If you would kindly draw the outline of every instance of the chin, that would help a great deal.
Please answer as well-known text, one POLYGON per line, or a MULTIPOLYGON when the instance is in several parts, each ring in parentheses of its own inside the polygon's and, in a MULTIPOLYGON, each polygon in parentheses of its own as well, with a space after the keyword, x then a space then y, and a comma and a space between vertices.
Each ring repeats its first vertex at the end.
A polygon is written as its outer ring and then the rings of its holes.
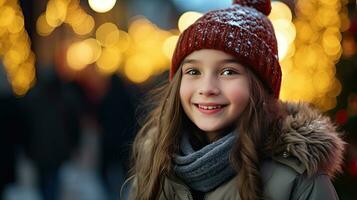
POLYGON ((220 130, 219 128, 215 127, 200 126, 197 126, 199 129, 205 132, 216 132, 220 130))

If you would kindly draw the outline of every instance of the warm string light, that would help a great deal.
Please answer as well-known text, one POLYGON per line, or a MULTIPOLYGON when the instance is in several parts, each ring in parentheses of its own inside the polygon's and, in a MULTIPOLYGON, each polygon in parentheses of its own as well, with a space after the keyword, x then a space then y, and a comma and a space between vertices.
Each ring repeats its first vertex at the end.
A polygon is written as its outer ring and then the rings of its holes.
POLYGON ((24 18, 20 7, 17 0, 11 0, 5 1, 1 0, 0 3, 0 58, 2 58, 3 64, 10 84, 15 95, 20 96, 25 95, 28 90, 32 87, 35 81, 35 58, 34 54, 31 49, 31 42, 25 29, 24 28, 24 18))
POLYGON ((109 11, 115 6, 116 0, 88 0, 88 2, 91 8, 95 11, 99 13, 104 13, 109 11))
POLYGON ((128 50, 125 54, 126 60, 121 71, 128 77, 128 79, 136 83, 141 83, 147 80, 152 76, 161 73, 169 68, 170 63, 163 50, 163 46, 166 39, 173 35, 171 32, 163 30, 159 28, 146 19, 142 18, 138 18, 131 23, 129 27, 128 33, 130 37, 132 42, 128 50))
MULTIPOLYGON (((287 5, 281 2, 272 1, 272 11, 269 17, 273 24, 278 42, 279 58, 283 72, 283 82, 280 96, 282 100, 291 100, 296 101, 301 100, 313 103, 323 110, 332 109, 336 103, 336 97, 341 90, 341 85, 335 77, 335 63, 339 60, 342 51, 341 44, 341 31, 347 30, 349 24, 346 6, 347 1, 343 0, 342 3, 336 0, 298 0, 296 4, 297 17, 293 20, 291 11, 287 5)), ((138 18, 131 23, 127 32, 121 30, 113 23, 104 23, 93 32, 94 22, 93 18, 80 8, 78 0, 49 0, 53 2, 47 6, 46 13, 39 17, 38 22, 42 27, 43 36, 49 34, 62 23, 68 23, 78 35, 89 35, 94 32, 96 37, 90 39, 94 45, 85 45, 85 40, 73 44, 75 51, 70 47, 67 53, 67 60, 70 67, 76 70, 83 69, 86 65, 94 64, 100 73, 109 74, 119 72, 135 83, 143 83, 152 76, 168 69, 175 45, 178 39, 178 33, 185 29, 203 14, 191 11, 183 13, 178 22, 178 30, 172 31, 166 31, 159 28, 144 18, 138 18), (76 58, 81 55, 83 56, 83 62, 78 59, 76 65, 71 61, 71 57, 76 58), (57 9, 53 9, 50 5, 59 5, 57 9), (46 17, 48 12, 56 13, 50 15, 46 17), (75 52, 87 52, 79 55, 75 52), (85 23, 86 27, 78 28, 85 23), (67 9, 66 12, 60 9, 67 9)))
POLYGON ((64 23, 68 24, 73 30, 76 34, 81 35, 86 35, 90 34, 95 26, 95 22, 93 17, 85 12, 81 7, 79 0, 49 0, 47 4, 45 12, 41 14, 37 20, 36 25, 36 29, 38 34, 42 36, 47 36, 51 34, 56 28, 61 26, 64 23))
POLYGON ((69 46, 67 53, 67 63, 70 68, 74 70, 81 70, 90 64, 94 64, 99 72, 105 74, 112 74, 117 72, 121 73, 134 83, 143 83, 152 76, 161 73, 168 68, 171 54, 176 43, 175 38, 171 32, 161 30, 145 18, 138 18, 131 23, 128 32, 119 29, 115 24, 107 22, 99 26, 95 32, 95 37, 74 43, 69 46), (91 41, 92 45, 88 45, 88 41, 91 41))
MULTIPOLYGON (((50 0, 47 4, 46 11, 39 16, 36 26, 38 35, 47 36, 64 23, 70 25, 76 34, 89 38, 80 40, 75 42, 68 47, 66 55, 67 65, 73 70, 78 71, 83 69, 87 66, 93 64, 95 65, 99 73, 107 74, 112 74, 117 72, 122 73, 130 80, 136 83, 142 83, 149 79, 153 75, 160 73, 167 69, 170 63, 169 61, 176 43, 175 38, 169 38, 174 35, 171 32, 163 30, 157 27, 145 18, 138 18, 131 23, 128 32, 119 29, 115 24, 108 22, 101 25, 93 32, 95 24, 93 17, 89 15, 80 7, 79 0, 50 0), (91 40, 91 46, 87 43, 91 40)), ((92 9, 98 8, 98 1, 90 1, 92 9)))
MULTIPOLYGON (((115 24, 107 22, 99 26, 95 32, 95 39, 100 45, 100 55, 94 60, 97 70, 101 73, 108 74, 112 74, 117 72, 121 73, 131 81, 138 84, 143 83, 151 77, 169 69, 171 57, 178 39, 178 30, 170 31, 162 30, 145 18, 141 17, 132 21, 129 26, 128 32, 119 29, 115 24)), ((72 69, 79 70, 90 64, 91 57, 79 52, 89 52, 94 51, 88 46, 86 46, 87 50, 76 48, 76 51, 73 51, 72 46, 76 46, 82 42, 72 44, 67 53, 67 62, 72 69), (79 56, 83 57, 83 62, 78 61, 79 56)), ((179 29, 182 31, 195 21, 199 17, 203 15, 196 12, 185 12, 180 18, 178 24, 179 29)))
MULTIPOLYGON (((296 17, 293 21, 293 26, 282 23, 279 26, 273 18, 272 22, 277 33, 277 37, 279 46, 279 50, 284 52, 281 56, 280 61, 283 72, 283 78, 280 96, 281 100, 298 101, 306 101, 314 104, 322 110, 326 111, 335 107, 336 103, 336 96, 338 96, 341 90, 341 85, 335 76, 335 64, 340 58, 342 53, 341 42, 341 31, 347 30, 349 25, 346 6, 347 1, 327 0, 298 0, 296 3, 296 17), (279 39, 284 31, 288 32, 290 36, 283 39, 279 39), (279 45, 280 41, 287 41, 283 44, 289 44, 289 47, 279 45), (289 43, 294 36, 293 42, 289 43), (283 32, 280 31, 283 27, 283 32)), ((280 15, 284 9, 282 9, 284 3, 278 2, 273 2, 273 7, 271 16, 280 15)), ((291 20, 290 15, 284 15, 287 19, 291 20)))

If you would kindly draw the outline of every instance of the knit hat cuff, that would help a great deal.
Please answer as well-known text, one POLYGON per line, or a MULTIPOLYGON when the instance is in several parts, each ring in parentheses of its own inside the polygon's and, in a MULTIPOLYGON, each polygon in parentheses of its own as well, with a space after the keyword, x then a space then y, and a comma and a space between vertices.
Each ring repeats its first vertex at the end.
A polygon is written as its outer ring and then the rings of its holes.
POLYGON ((215 49, 223 51, 233 56, 244 65, 249 66, 256 75, 268 85, 275 98, 279 97, 281 78, 281 71, 277 55, 273 53, 272 49, 267 45, 265 41, 259 38, 253 33, 240 27, 229 25, 231 24, 215 23, 196 23, 187 28, 181 35, 178 42, 173 56, 170 74, 170 81, 178 69, 183 59, 194 51, 202 49, 215 49))

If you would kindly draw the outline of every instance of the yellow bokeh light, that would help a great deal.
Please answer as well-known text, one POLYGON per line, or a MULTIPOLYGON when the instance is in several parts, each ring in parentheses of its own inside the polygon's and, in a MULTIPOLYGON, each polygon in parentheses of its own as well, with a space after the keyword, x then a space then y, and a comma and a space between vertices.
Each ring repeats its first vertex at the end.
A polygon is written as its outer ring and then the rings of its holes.
POLYGON ((9 82, 15 95, 20 96, 25 95, 29 88, 33 86, 35 78, 35 57, 31 49, 31 43, 26 31, 24 28, 24 20, 21 8, 18 4, 18 1, 14 0, 7 1, 0 0, 0 36, 3 41, 0 44, 0 57, 3 57, 2 62, 9 82), (6 2, 6 5, 2 5, 5 3, 6 2))
POLYGON ((80 0, 66 0, 69 1, 67 7, 68 11, 67 15, 74 11, 78 10, 79 8, 79 6, 80 0))
POLYGON ((22 16, 16 15, 13 21, 13 23, 11 23, 8 27, 8 31, 11 33, 17 33, 23 30, 24 28, 24 20, 22 16))
POLYGON ((16 55, 18 55, 18 59, 19 60, 15 59, 13 61, 17 60, 16 63, 17 64, 19 64, 25 61, 28 57, 30 53, 30 47, 28 46, 24 43, 18 43, 14 45, 13 46, 9 51, 9 52, 11 51, 12 52, 16 52, 16 55))
POLYGON ((341 0, 319 0, 320 3, 324 5, 335 7, 339 6, 340 5, 339 2, 341 0))
POLYGON ((278 48, 279 60, 281 60, 285 59, 285 57, 288 51, 289 45, 288 39, 287 39, 285 35, 278 31, 275 33, 278 45, 278 48))
POLYGON ((324 33, 322 39, 322 44, 325 51, 327 55, 333 55, 340 54, 338 53, 342 50, 339 38, 334 35, 326 33, 324 33))
POLYGON ((81 70, 87 66, 93 59, 93 52, 91 48, 87 43, 83 42, 78 42, 71 45, 70 45, 68 49, 66 59, 67 57, 67 62, 69 66, 70 67, 75 70, 81 70))
POLYGON ((7 51, 7 52, 4 57, 4 60, 8 60, 8 63, 11 65, 16 65, 20 64, 23 60, 23 58, 21 56, 20 52, 15 50, 11 50, 7 51))
POLYGON ((290 43, 288 50, 286 54, 285 59, 289 59, 289 58, 293 57, 296 51, 296 47, 294 43, 292 43, 291 45, 290 43))
POLYGON ((55 27, 56 27, 62 24, 64 21, 66 17, 67 13, 67 4, 68 4, 66 0, 50 0, 47 4, 45 15, 47 22, 50 26, 55 27))
POLYGON ((278 20, 273 20, 272 23, 274 27, 278 45, 279 60, 284 60, 288 53, 289 53, 290 47, 293 43, 295 39, 296 35, 296 31, 295 26, 291 22, 284 19, 276 19, 278 20))
POLYGON ((93 38, 90 38, 85 40, 82 43, 90 48, 91 52, 92 55, 90 60, 89 60, 87 64, 89 64, 93 63, 98 60, 98 59, 101 55, 102 51, 102 49, 100 45, 99 41, 97 41, 97 40, 93 38))
POLYGON ((331 86, 330 90, 327 94, 328 97, 334 97, 338 96, 341 92, 342 90, 342 86, 339 80, 335 78, 332 80, 331 81, 331 86))
POLYGON ((135 83, 142 83, 149 79, 153 72, 153 67, 151 61, 150 63, 150 58, 144 55, 136 55, 127 59, 126 64, 125 62, 124 72, 128 79, 135 83))
POLYGON ((112 23, 103 23, 96 31, 96 37, 99 42, 104 46, 106 46, 106 47, 115 45, 119 40, 119 37, 120 33, 116 25, 112 23))
POLYGON ((119 39, 118 41, 113 48, 114 48, 119 52, 123 53, 123 52, 127 51, 128 47, 129 49, 130 43, 130 36, 124 31, 119 30, 119 39))
POLYGON ((295 21, 295 24, 294 22, 297 31, 296 34, 296 38, 302 42, 306 42, 311 43, 317 40, 318 38, 318 34, 316 34, 316 30, 307 22, 306 21, 298 20, 299 21, 295 21))
POLYGON ((276 1, 273 1, 271 4, 272 8, 271 12, 269 16, 270 21, 271 20, 275 20, 282 19, 289 21, 292 21, 292 14, 290 9, 285 3, 276 1))
POLYGON ((104 13, 109 11, 115 6, 116 0, 88 0, 88 2, 91 8, 95 11, 99 13, 104 13))
POLYGON ((318 7, 318 5, 316 1, 306 0, 298 0, 297 2, 296 0, 296 5, 297 15, 299 16, 301 15, 310 18, 316 15, 316 11, 318 7))
POLYGON ((290 73, 293 69, 294 65, 293 60, 289 58, 290 59, 286 59, 280 62, 281 68, 282 68, 282 72, 283 76, 286 74, 290 73))
POLYGON ((275 31, 281 32, 285 37, 290 45, 295 39, 296 35, 296 30, 294 24, 289 21, 280 19, 276 20, 273 20, 272 23, 274 27, 275 31))
POLYGON ((172 36, 168 38, 167 38, 164 43, 162 49, 163 52, 168 59, 171 59, 175 49, 179 36, 172 36))
POLYGON ((351 23, 350 22, 349 15, 348 17, 348 13, 346 10, 344 13, 343 11, 340 15, 341 23, 341 31, 344 32, 348 30, 350 26, 351 23))
POLYGON ((42 14, 42 16, 41 14, 37 20, 36 25, 36 30, 39 35, 43 36, 47 36, 51 34, 53 32, 54 28, 55 27, 53 27, 48 24, 44 14, 42 14))
POLYGON ((5 2, 6 1, 8 0, 0 0, 0 6, 2 6, 5 2))
POLYGON ((93 17, 89 15, 87 15, 80 24, 72 26, 73 31, 77 34, 80 35, 86 35, 92 32, 93 29, 95 25, 95 22, 93 17))
POLYGON ((7 26, 12 23, 15 17, 15 11, 12 7, 8 6, 4 6, 1 8, 0 17, 0 27, 3 26, 7 26))
POLYGON ((143 45, 142 41, 152 41, 156 38, 152 37, 152 36, 156 34, 156 28, 151 22, 144 18, 140 18, 138 19, 137 19, 131 23, 128 31, 131 36, 135 42, 139 45, 143 45))
POLYGON ((332 77, 327 73, 323 71, 318 72, 320 73, 315 73, 313 77, 313 85, 311 85, 315 88, 317 95, 322 96, 328 91, 331 85, 331 79, 332 77))
POLYGON ((66 17, 65 22, 69 24, 73 27, 78 26, 84 22, 87 17, 87 15, 85 11, 79 7, 73 7, 71 11, 69 12, 68 13, 66 17))
POLYGON ((111 48, 104 48, 102 53, 99 59, 97 60, 96 65, 99 71, 105 74, 109 74, 113 73, 118 70, 120 64, 122 60, 122 57, 120 53, 115 50, 117 49, 111 48))
MULTIPOLYGON (((0 28, 0 37, 1 37, 6 34, 8 34, 8 30, 5 28, 0 28)), ((1 44, 0 42, 0 50, 1 48, 2 42, 1 44)))
POLYGON ((30 69, 31 71, 25 67, 20 67, 18 71, 16 73, 11 79, 12 79, 12 84, 15 94, 21 96, 26 93, 30 86, 32 79, 29 79, 29 77, 34 77, 32 76, 34 75, 30 74, 33 68, 32 66, 30 69))
POLYGON ((180 17, 178 23, 178 27, 180 31, 181 32, 182 32, 192 24, 199 18, 202 16, 202 13, 190 11, 183 13, 180 17))
POLYGON ((320 27, 335 26, 339 26, 341 22, 340 23, 340 18, 338 14, 339 13, 334 10, 333 10, 323 7, 322 7, 318 9, 316 17, 315 16, 314 20, 320 27))
MULTIPOLYGON (((335 0, 296 0, 296 19, 293 21, 296 29, 296 38, 294 43, 296 50, 292 55, 293 65, 293 69, 284 69, 283 64, 283 72, 282 93, 284 100, 294 100, 299 99, 313 103, 319 108, 324 111, 331 109, 336 105, 336 97, 341 90, 341 85, 335 76, 336 70, 335 64, 339 59, 342 53, 341 40, 342 38, 341 31, 348 29, 349 21, 346 16, 347 10, 346 5, 348 1, 342 2, 335 0)), ((283 61, 284 65, 288 65, 283 61)))
POLYGON ((27 69, 27 72, 28 76, 27 76, 29 81, 32 82, 35 78, 35 72, 34 63, 31 62, 33 61, 29 61, 29 60, 25 62, 24 62, 21 67, 25 69, 26 71, 27 69))

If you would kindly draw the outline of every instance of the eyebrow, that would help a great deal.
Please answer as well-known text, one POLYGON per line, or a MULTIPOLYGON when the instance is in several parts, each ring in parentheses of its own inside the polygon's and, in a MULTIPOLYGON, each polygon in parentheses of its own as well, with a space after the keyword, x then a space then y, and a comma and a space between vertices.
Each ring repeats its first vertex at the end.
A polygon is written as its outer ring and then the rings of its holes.
MULTIPOLYGON (((230 58, 232 59, 224 59, 217 62, 218 63, 235 63, 240 64, 236 59, 230 58)), ((194 59, 186 59, 180 64, 182 65, 188 63, 198 63, 201 61, 194 59)))
POLYGON ((241 63, 236 60, 237 59, 230 58, 232 59, 224 59, 219 61, 218 63, 235 63, 239 64, 241 63))
POLYGON ((188 63, 196 63, 201 62, 199 60, 191 59, 186 59, 180 64, 182 65, 188 63))

